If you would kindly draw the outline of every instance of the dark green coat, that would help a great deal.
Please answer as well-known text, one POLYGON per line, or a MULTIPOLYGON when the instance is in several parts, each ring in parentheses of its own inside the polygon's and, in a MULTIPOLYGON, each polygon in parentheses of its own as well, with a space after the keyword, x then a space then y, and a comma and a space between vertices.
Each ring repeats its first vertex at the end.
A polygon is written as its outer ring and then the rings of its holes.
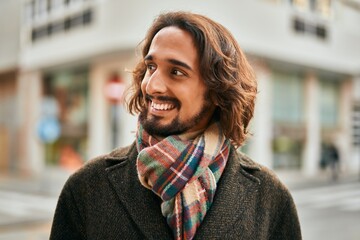
MULTIPOLYGON (((60 195, 53 222, 50 239, 55 240, 97 239, 101 240, 120 239, 172 239, 172 233, 161 213, 160 206, 161 201, 156 195, 141 185, 137 177, 136 166, 137 151, 134 143, 132 146, 114 151, 108 155, 99 157, 90 162, 68 179, 60 195)), ((255 163, 247 157, 238 153, 232 147, 226 168, 219 182, 214 201, 211 207, 197 231, 195 239, 241 239, 248 240, 277 239, 297 240, 302 238, 296 209, 292 198, 286 187, 277 179, 271 171, 255 163)))

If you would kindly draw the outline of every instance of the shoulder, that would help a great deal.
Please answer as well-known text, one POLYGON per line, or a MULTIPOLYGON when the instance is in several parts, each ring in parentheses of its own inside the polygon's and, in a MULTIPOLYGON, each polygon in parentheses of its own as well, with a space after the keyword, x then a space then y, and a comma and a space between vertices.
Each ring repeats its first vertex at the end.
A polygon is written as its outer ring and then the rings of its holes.
POLYGON ((128 158, 128 156, 131 152, 136 151, 135 143, 128 146, 115 149, 109 153, 96 157, 90 160, 84 164, 84 166, 70 176, 65 185, 75 185, 79 186, 79 185, 83 186, 87 185, 98 184, 100 179, 106 176, 107 169, 114 165, 119 164, 128 158))
POLYGON ((297 219, 297 213, 295 204, 291 193, 288 188, 279 178, 275 172, 271 169, 254 161, 243 153, 237 151, 236 155, 240 166, 237 172, 249 179, 251 179, 254 184, 244 184, 244 186, 251 186, 251 191, 257 198, 257 204, 263 209, 268 209, 268 214, 273 214, 272 219, 277 219, 276 215, 277 216, 281 216, 285 214, 291 215, 295 220, 297 219))
POLYGON ((236 151, 236 153, 240 166, 240 172, 250 178, 257 183, 261 191, 265 193, 269 193, 269 196, 273 196, 275 198, 285 198, 284 200, 290 197, 289 191, 287 187, 279 178, 275 172, 271 169, 261 164, 256 162, 242 152, 236 151))
POLYGON ((268 219, 270 235, 269 239, 301 239, 301 233, 299 220, 295 203, 293 198, 287 186, 283 183, 272 169, 255 162, 247 156, 238 152, 237 154, 241 166, 240 171, 256 182, 257 187, 251 189, 256 198, 257 209, 261 209, 259 215, 261 220, 268 219))

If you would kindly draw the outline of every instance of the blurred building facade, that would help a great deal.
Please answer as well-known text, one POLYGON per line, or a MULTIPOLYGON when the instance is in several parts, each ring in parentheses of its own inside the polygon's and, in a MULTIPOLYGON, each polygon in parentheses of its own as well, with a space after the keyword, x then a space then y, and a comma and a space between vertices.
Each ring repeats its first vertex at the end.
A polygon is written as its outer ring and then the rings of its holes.
POLYGON ((0 21, 0 147, 0 169, 15 169, 15 163, 9 159, 17 159, 17 152, 18 150, 16 146, 18 137, 18 124, 16 120, 17 102, 17 79, 19 68, 18 61, 20 34, 20 1, 0 1, 0 10, 1 8, 0 21))
POLYGON ((248 56, 255 69, 259 83, 259 91, 255 116, 251 127, 253 135, 242 149, 257 161, 274 169, 295 169, 307 175, 314 175, 319 171, 323 144, 332 142, 339 149, 341 166, 344 172, 357 171, 360 159, 355 126, 360 104, 360 32, 360 2, 356 0, 333 1, 329 0, 272 0, 180 1, 160 1, 154 2, 137 0, 131 1, 103 0, 18 0, 1 2, 1 11, 9 14, 0 14, 1 26, 12 18, 14 24, 0 31, 2 41, 6 36, 8 46, 2 44, 0 58, 0 88, 1 95, 0 140, 6 147, 1 152, 0 168, 4 171, 23 172, 31 174, 43 171, 50 165, 73 165, 109 151, 116 146, 125 146, 133 141, 137 118, 126 113, 120 100, 114 99, 114 93, 121 96, 123 86, 131 82, 131 72, 140 54, 135 50, 155 16, 162 12, 170 10, 188 10, 207 15, 230 29, 248 56))

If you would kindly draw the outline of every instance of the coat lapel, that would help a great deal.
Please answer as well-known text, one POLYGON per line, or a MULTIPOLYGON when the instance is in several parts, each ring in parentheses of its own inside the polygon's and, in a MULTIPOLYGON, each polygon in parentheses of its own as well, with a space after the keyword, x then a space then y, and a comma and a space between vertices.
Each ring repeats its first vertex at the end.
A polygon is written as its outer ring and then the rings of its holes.
MULTIPOLYGON (((248 222, 254 221, 251 217, 255 216, 257 191, 260 181, 245 171, 246 168, 254 170, 259 170, 258 165, 247 163, 240 159, 236 153, 236 150, 232 148, 227 165, 219 182, 214 200, 202 223, 197 231, 195 239, 204 239, 209 238, 220 239, 230 235, 233 227, 244 227, 249 225, 248 222)), ((250 232, 254 229, 245 229, 241 232, 250 232)))
POLYGON ((160 202, 157 196, 151 191, 142 186, 138 180, 136 166, 137 151, 134 143, 126 156, 121 158, 115 156, 107 158, 112 166, 107 168, 108 173, 108 177, 114 188, 121 202, 126 208, 136 225, 147 239, 172 239, 171 229, 167 225, 166 220, 161 213, 160 202))

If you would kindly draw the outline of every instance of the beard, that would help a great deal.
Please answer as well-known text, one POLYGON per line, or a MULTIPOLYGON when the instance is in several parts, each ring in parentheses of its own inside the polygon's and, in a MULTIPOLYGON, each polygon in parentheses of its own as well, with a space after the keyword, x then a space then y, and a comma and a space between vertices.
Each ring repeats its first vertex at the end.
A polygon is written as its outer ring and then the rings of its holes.
MULTIPOLYGON (((198 125, 201 120, 207 116, 212 107, 212 103, 209 99, 204 96, 204 102, 200 109, 196 114, 189 118, 185 120, 180 120, 179 115, 174 118, 169 124, 164 125, 160 123, 162 117, 154 116, 149 117, 148 114, 148 106, 141 112, 139 116, 139 120, 143 127, 146 132, 153 136, 166 137, 172 135, 178 135, 184 133, 190 129, 198 125)), ((178 104, 178 109, 182 108, 178 100, 173 100, 178 104)))

